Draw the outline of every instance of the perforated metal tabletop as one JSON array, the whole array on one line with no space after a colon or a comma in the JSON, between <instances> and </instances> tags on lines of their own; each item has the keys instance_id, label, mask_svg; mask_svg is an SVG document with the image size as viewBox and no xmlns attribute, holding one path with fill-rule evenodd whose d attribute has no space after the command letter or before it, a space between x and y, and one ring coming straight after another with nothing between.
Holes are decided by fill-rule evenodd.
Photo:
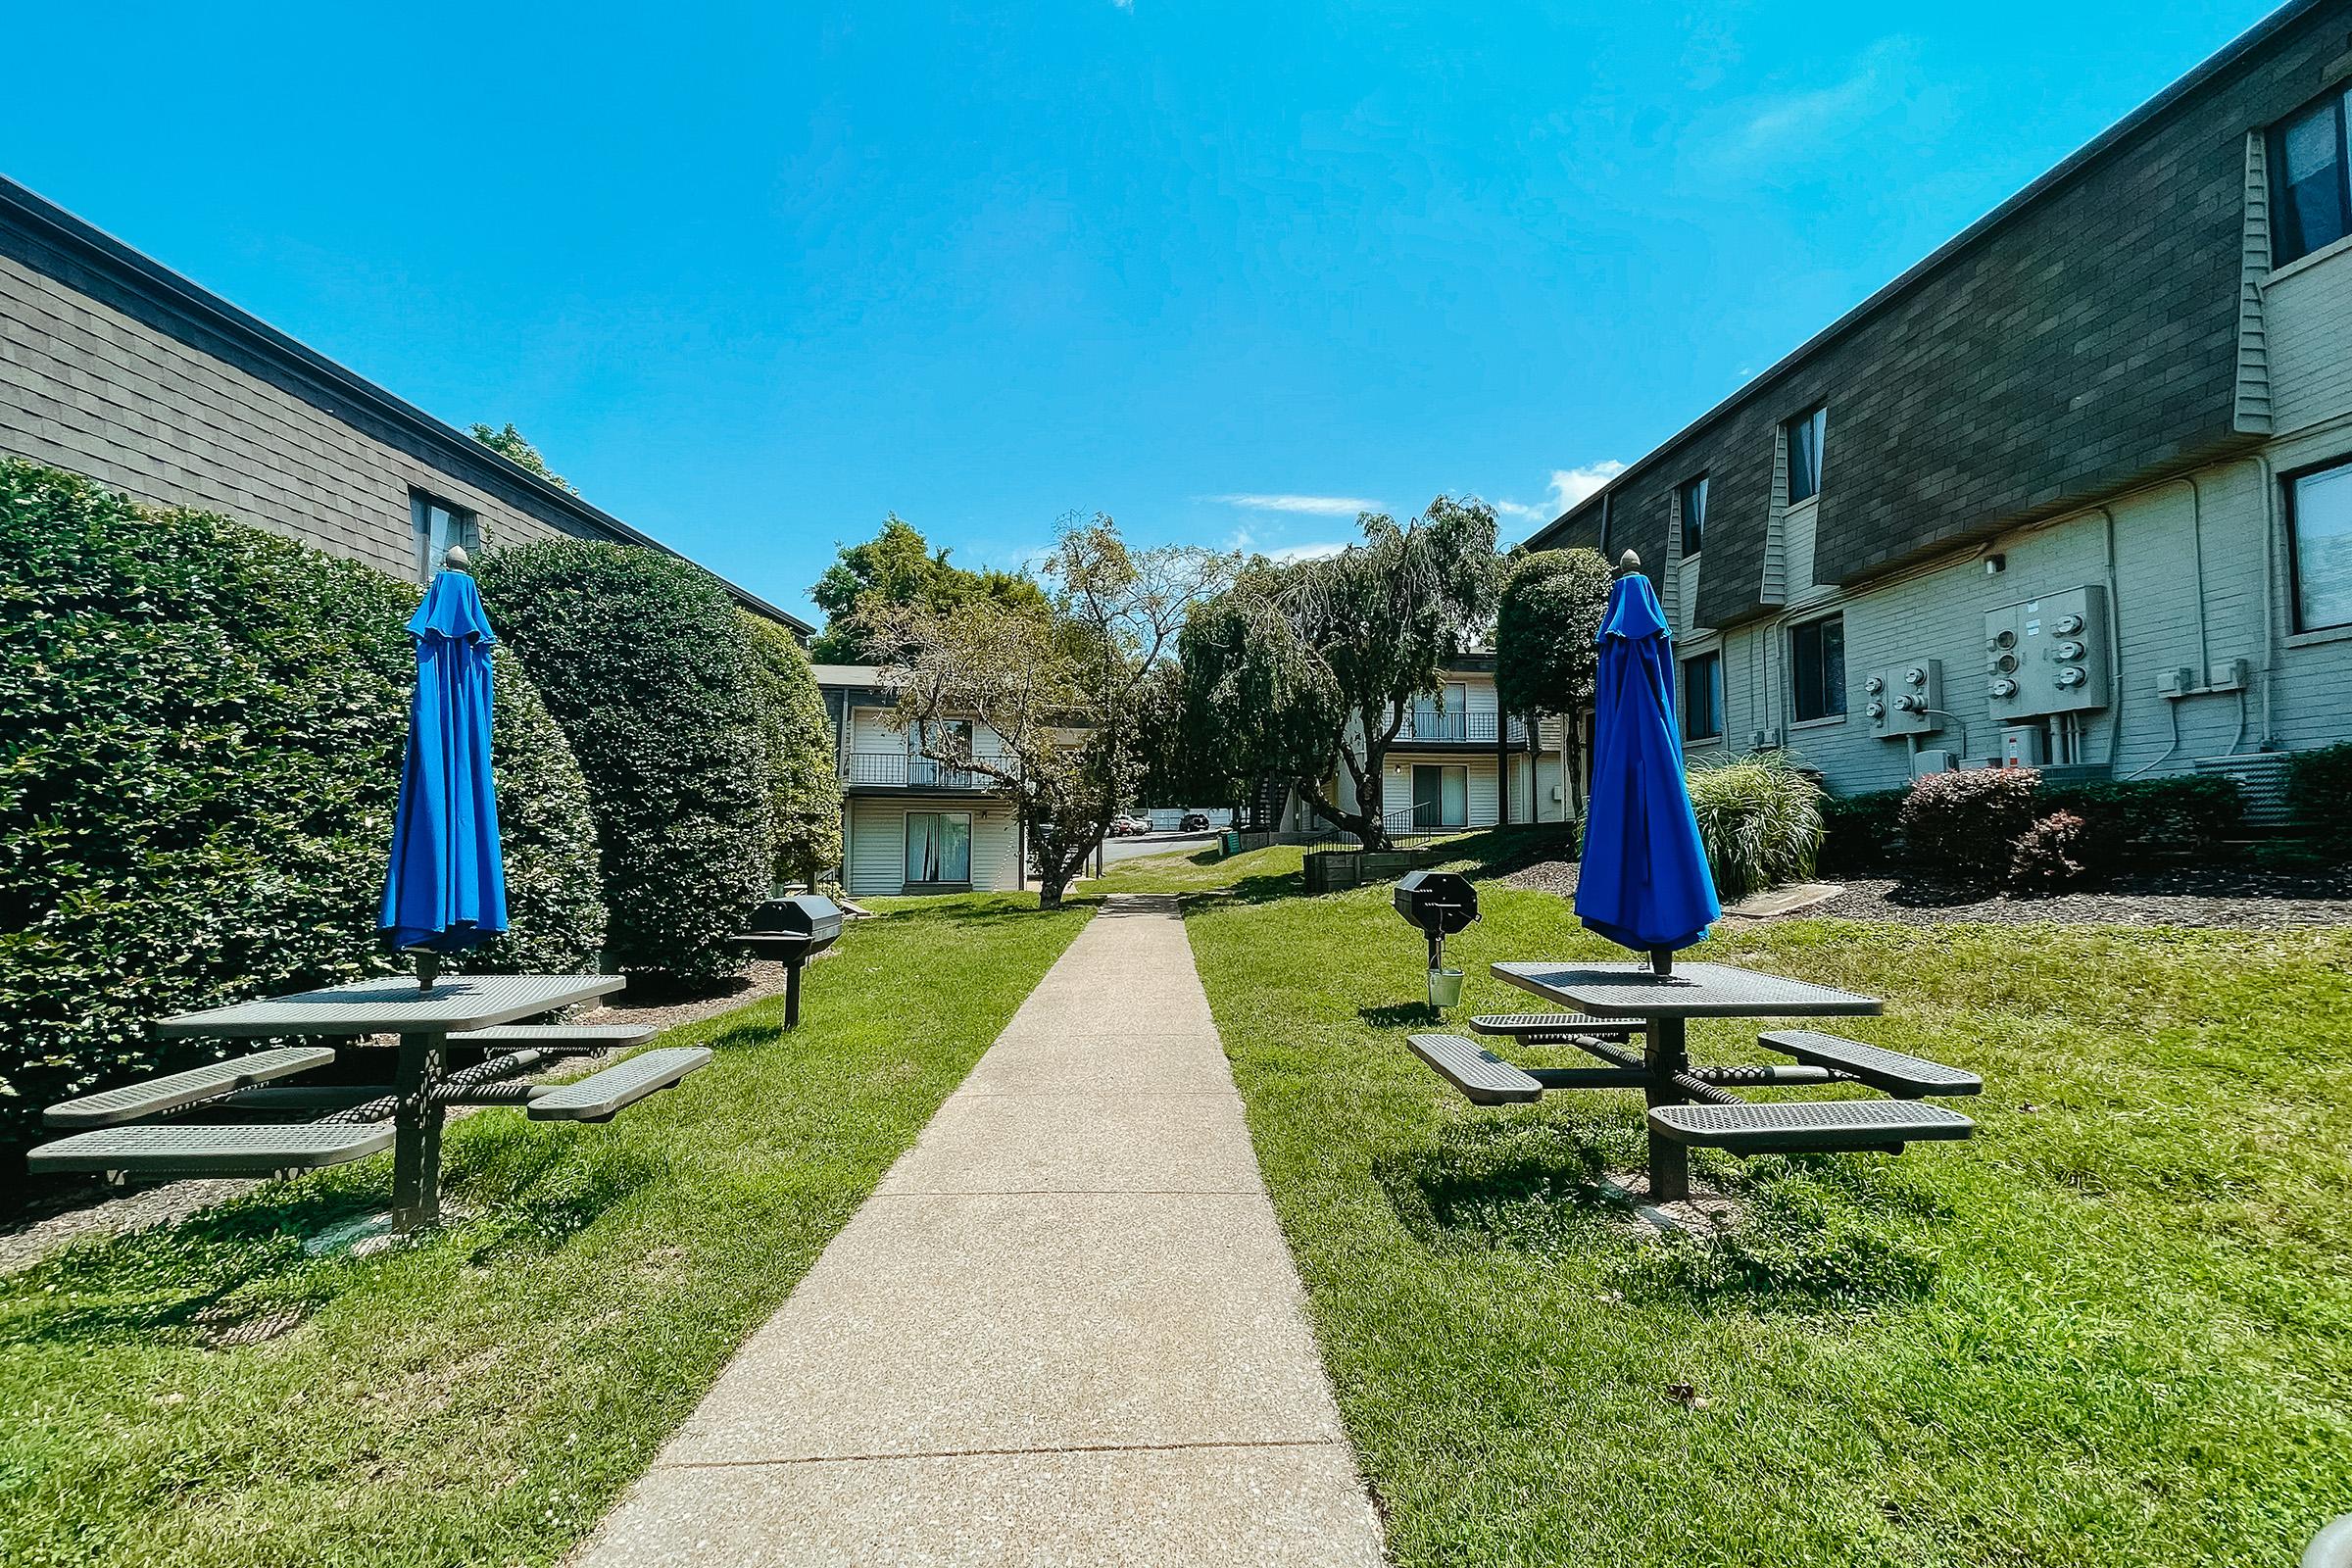
<instances>
[{"instance_id":1,"label":"perforated metal tabletop","mask_svg":"<svg viewBox=\"0 0 2352 1568\"><path fill-rule=\"evenodd\" d=\"M1644 963L1573 964L1538 961L1494 963L1490 970L1495 977L1534 994L1589 1013L1671 1018L1868 1015L1884 1010L1879 999L1815 984L1713 963L1677 964L1671 976L1659 977Z\"/></svg>"},{"instance_id":2,"label":"perforated metal tabletop","mask_svg":"<svg viewBox=\"0 0 2352 1568\"><path fill-rule=\"evenodd\" d=\"M626 980L618 976L465 975L446 978L422 991L413 979L396 976L363 981L174 1016L155 1025L157 1034L166 1038L352 1037L378 1034L439 1034L484 1028L566 1006L623 989Z\"/></svg>"}]
</instances>

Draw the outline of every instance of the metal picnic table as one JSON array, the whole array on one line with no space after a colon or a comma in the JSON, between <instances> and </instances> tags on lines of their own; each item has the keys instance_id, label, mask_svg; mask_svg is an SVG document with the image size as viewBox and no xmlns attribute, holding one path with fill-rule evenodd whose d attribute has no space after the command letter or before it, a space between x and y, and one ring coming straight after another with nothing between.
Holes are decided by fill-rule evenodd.
<instances>
[{"instance_id":1,"label":"metal picnic table","mask_svg":"<svg viewBox=\"0 0 2352 1568\"><path fill-rule=\"evenodd\" d=\"M427 989L403 976L372 979L176 1015L155 1025L159 1038L326 1040L397 1035L391 1084L285 1086L275 1082L333 1060L330 1047L285 1047L51 1106L47 1118L53 1126L94 1129L30 1152L33 1168L176 1174L312 1168L393 1148L393 1223L403 1231L438 1220L440 1142L447 1109L454 1105L511 1105L538 1119L601 1120L708 1063L705 1048L672 1048L642 1054L575 1082L551 1087L511 1083L556 1057L640 1043L654 1032L645 1026L508 1025L622 990L626 981L617 976L465 975L439 979ZM319 1109L330 1114L306 1125L158 1126L153 1117L219 1108ZM489 1054L480 1064L450 1071L450 1050L479 1046ZM390 1119L390 1134L367 1126Z\"/></svg>"},{"instance_id":2,"label":"metal picnic table","mask_svg":"<svg viewBox=\"0 0 2352 1568\"><path fill-rule=\"evenodd\" d=\"M1598 1037L1572 1035L1576 1018L1561 1014L1554 1037L1567 1039L1610 1065L1601 1071L1568 1072L1540 1069L1526 1075L1544 1088L1640 1087L1652 1113L1695 1103L1741 1106L1761 1113L1828 1109L1824 1106L1752 1106L1722 1090L1725 1083L1765 1086L1829 1083L1845 1075L1828 1065L1694 1067L1688 1054L1688 1020L1696 1017L1773 1017L1879 1015L1882 1000L1818 984L1714 963L1680 964L1661 976L1646 962L1577 964L1539 962L1494 962L1490 971L1498 979L1584 1014L1641 1023L1645 1048L1638 1058ZM1689 1148L1692 1142L1719 1142L1717 1138L1675 1136L1690 1129L1652 1114L1648 1132L1650 1194L1653 1201L1673 1201L1689 1197ZM1934 1117L1967 1122L1932 1107L1911 1107ZM1524 1026L1510 1032L1534 1034Z\"/></svg>"}]
</instances>

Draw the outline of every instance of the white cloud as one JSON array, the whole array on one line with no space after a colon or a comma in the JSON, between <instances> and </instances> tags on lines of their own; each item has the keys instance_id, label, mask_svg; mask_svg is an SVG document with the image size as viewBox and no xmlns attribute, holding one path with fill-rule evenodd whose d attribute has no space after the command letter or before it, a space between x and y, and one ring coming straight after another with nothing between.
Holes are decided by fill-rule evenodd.
<instances>
[{"instance_id":1,"label":"white cloud","mask_svg":"<svg viewBox=\"0 0 2352 1568\"><path fill-rule=\"evenodd\" d=\"M1494 502L1495 511L1504 515L1540 522L1549 522L1591 496L1627 467L1625 463L1610 458L1572 468L1551 470L1547 497L1544 502L1533 505L1504 500Z\"/></svg>"},{"instance_id":2,"label":"white cloud","mask_svg":"<svg viewBox=\"0 0 2352 1568\"><path fill-rule=\"evenodd\" d=\"M1758 156L1831 136L1855 125L1901 98L1907 87L1916 51L1913 41L1899 36L1881 39L1865 50L1845 77L1823 87L1756 99L1746 109L1740 134L1740 146L1749 155Z\"/></svg>"},{"instance_id":3,"label":"white cloud","mask_svg":"<svg viewBox=\"0 0 2352 1568\"><path fill-rule=\"evenodd\" d=\"M1211 503L1252 511L1342 516L1352 516L1360 513L1379 510L1378 502L1357 498L1290 494L1235 493L1202 498Z\"/></svg>"},{"instance_id":4,"label":"white cloud","mask_svg":"<svg viewBox=\"0 0 2352 1568\"><path fill-rule=\"evenodd\" d=\"M1288 564L1302 561L1329 558L1343 553L1348 547L1347 542L1322 542L1280 547L1266 552L1269 559L1277 564Z\"/></svg>"}]
</instances>

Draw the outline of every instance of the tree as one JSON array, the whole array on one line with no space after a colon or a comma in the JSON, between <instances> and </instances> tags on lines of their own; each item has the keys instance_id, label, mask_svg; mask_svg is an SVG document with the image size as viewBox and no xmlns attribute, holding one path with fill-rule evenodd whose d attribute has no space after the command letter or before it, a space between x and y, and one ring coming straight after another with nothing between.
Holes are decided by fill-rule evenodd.
<instances>
[{"instance_id":1,"label":"tree","mask_svg":"<svg viewBox=\"0 0 2352 1568\"><path fill-rule=\"evenodd\" d=\"M486 423L476 422L471 425L470 434L476 441L543 478L556 487L576 495L577 488L550 469L537 448L523 436L513 422L509 421L502 429L494 429Z\"/></svg>"},{"instance_id":2,"label":"tree","mask_svg":"<svg viewBox=\"0 0 2352 1568\"><path fill-rule=\"evenodd\" d=\"M1334 764L1332 743L1345 723L1346 710L1328 670L1301 640L1275 601L1283 581L1281 571L1261 564L1246 573L1234 589L1194 611L1179 640L1180 712L1169 742L1193 790L1204 798L1219 794L1240 796L1255 813L1269 783L1327 776Z\"/></svg>"},{"instance_id":3,"label":"tree","mask_svg":"<svg viewBox=\"0 0 2352 1568\"><path fill-rule=\"evenodd\" d=\"M752 640L762 695L761 732L766 755L766 783L774 833L774 865L778 881L799 877L814 889L821 874L841 858L841 789L825 707L808 658L791 634L771 620L746 613L742 618Z\"/></svg>"},{"instance_id":4,"label":"tree","mask_svg":"<svg viewBox=\"0 0 2352 1568\"><path fill-rule=\"evenodd\" d=\"M1046 608L1046 593L1030 577L990 568L974 571L952 564L948 548L932 551L918 530L891 514L873 540L840 549L836 560L810 591L812 600L828 618L824 629L809 647L810 659L817 663L890 663L903 651L876 637L876 616L917 605L942 613L984 599L1017 609L1042 612Z\"/></svg>"},{"instance_id":5,"label":"tree","mask_svg":"<svg viewBox=\"0 0 2352 1568\"><path fill-rule=\"evenodd\" d=\"M955 605L930 600L871 601L859 614L873 637L900 654L884 675L897 697L896 721L931 760L980 775L1018 806L1039 874L1041 905L1055 907L1139 778L1150 688L1193 608L1218 590L1231 575L1229 559L1186 546L1130 552L1108 516L1065 522L1045 572L1054 591L1034 607L985 595ZM935 721L967 718L983 723L1000 739L996 748L975 749L963 728Z\"/></svg>"},{"instance_id":6,"label":"tree","mask_svg":"<svg viewBox=\"0 0 2352 1568\"><path fill-rule=\"evenodd\" d=\"M1545 715L1563 716L1563 775L1572 803L1581 795L1582 765L1577 716L1592 707L1597 659L1596 639L1613 575L1604 558L1588 548L1538 552L1514 558L1505 570L1495 623L1497 700L1505 712L1524 717L1535 734Z\"/></svg>"},{"instance_id":7,"label":"tree","mask_svg":"<svg viewBox=\"0 0 2352 1568\"><path fill-rule=\"evenodd\" d=\"M1274 601L1302 648L1317 662L1336 701L1337 721L1308 703L1297 708L1297 717L1325 725L1323 753L1346 770L1353 787L1355 809L1344 809L1323 792L1324 767L1300 779L1299 791L1320 815L1377 849L1390 847L1382 797L1386 759L1415 696L1437 690L1442 662L1472 629L1483 626L1494 611L1495 514L1482 502L1440 496L1408 526L1384 514L1367 514L1360 519L1366 539L1337 556L1300 564L1290 570Z\"/></svg>"}]
</instances>

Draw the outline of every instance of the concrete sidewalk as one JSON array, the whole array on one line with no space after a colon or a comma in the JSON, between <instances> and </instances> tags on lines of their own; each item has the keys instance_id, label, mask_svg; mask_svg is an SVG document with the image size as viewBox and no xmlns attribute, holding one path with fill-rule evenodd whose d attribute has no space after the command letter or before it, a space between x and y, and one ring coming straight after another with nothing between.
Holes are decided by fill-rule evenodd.
<instances>
[{"instance_id":1,"label":"concrete sidewalk","mask_svg":"<svg viewBox=\"0 0 2352 1568\"><path fill-rule=\"evenodd\" d=\"M583 1568L684 1564L1379 1564L1380 1535L1342 1431L1178 914L1171 900L1118 897L1081 932L972 1072L772 1319L757 1332L578 1559Z\"/></svg>"}]
</instances>

